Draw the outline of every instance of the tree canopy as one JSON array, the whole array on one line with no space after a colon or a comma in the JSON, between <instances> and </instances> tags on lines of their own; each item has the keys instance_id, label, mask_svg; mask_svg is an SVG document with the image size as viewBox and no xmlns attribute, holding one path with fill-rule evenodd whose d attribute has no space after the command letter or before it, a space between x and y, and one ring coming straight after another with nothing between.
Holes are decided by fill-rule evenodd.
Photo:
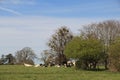
<instances>
[{"instance_id":1,"label":"tree canopy","mask_svg":"<svg viewBox=\"0 0 120 80\"><path fill-rule=\"evenodd\" d=\"M101 58L102 58L103 54L103 45L98 39L92 38L86 39L82 37L74 37L67 45L65 49L65 53L67 57L71 58L75 58L80 60L84 62L83 64L86 65L86 68L90 68L89 64L91 64L89 63L93 64L94 68L96 68L96 65Z\"/></svg>"},{"instance_id":2,"label":"tree canopy","mask_svg":"<svg viewBox=\"0 0 120 80\"><path fill-rule=\"evenodd\" d=\"M108 67L109 65L109 70L112 71L116 71L114 72L119 71L120 71L120 38L119 38L115 40L114 43L111 44L109 48L109 64Z\"/></svg>"}]
</instances>

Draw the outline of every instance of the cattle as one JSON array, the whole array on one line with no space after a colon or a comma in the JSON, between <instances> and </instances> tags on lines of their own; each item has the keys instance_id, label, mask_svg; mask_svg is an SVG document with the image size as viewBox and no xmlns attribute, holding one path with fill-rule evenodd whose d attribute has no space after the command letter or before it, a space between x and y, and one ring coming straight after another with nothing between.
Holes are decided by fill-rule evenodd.
<instances>
[{"instance_id":1,"label":"cattle","mask_svg":"<svg viewBox=\"0 0 120 80\"><path fill-rule=\"evenodd\" d=\"M33 65L25 63L24 62L24 66L29 67L33 66Z\"/></svg>"},{"instance_id":2,"label":"cattle","mask_svg":"<svg viewBox=\"0 0 120 80\"><path fill-rule=\"evenodd\" d=\"M70 60L72 61L67 61L67 64L64 66L70 67L74 66L75 68L76 62L75 60Z\"/></svg>"},{"instance_id":3,"label":"cattle","mask_svg":"<svg viewBox=\"0 0 120 80\"><path fill-rule=\"evenodd\" d=\"M61 67L58 63L57 65L54 66L57 67L59 67L57 68Z\"/></svg>"},{"instance_id":4,"label":"cattle","mask_svg":"<svg viewBox=\"0 0 120 80\"><path fill-rule=\"evenodd\" d=\"M33 66L35 67L39 67L41 65L37 64L35 65Z\"/></svg>"}]
</instances>

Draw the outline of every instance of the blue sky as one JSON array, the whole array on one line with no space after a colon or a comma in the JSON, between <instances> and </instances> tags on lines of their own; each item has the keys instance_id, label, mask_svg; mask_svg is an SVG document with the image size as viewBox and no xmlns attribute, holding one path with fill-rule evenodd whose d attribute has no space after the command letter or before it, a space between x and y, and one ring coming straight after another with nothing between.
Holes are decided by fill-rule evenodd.
<instances>
[{"instance_id":1,"label":"blue sky","mask_svg":"<svg viewBox=\"0 0 120 80\"><path fill-rule=\"evenodd\" d=\"M16 14L21 15L19 14L26 16L41 16L64 17L74 17L78 18L83 17L116 17L114 16L119 17L120 9L120 0L1 0L1 3L0 4L2 8L11 10L15 11L16 13ZM15 16L15 13L13 11L13 15L12 12L6 10L2 10L0 7L1 11L0 9L0 15L3 16Z\"/></svg>"},{"instance_id":2,"label":"blue sky","mask_svg":"<svg viewBox=\"0 0 120 80\"><path fill-rule=\"evenodd\" d=\"M54 34L55 31L58 27L65 26L69 27L74 34L79 33L78 29L81 29L83 25L89 24L89 23L102 21L110 19L115 19L120 20L120 0L0 0L0 46L0 54L4 54L13 53L13 55L16 51L21 49L25 47L30 47L34 50L36 54L40 54L41 51L47 49L46 43L47 43L52 34Z\"/></svg>"}]
</instances>

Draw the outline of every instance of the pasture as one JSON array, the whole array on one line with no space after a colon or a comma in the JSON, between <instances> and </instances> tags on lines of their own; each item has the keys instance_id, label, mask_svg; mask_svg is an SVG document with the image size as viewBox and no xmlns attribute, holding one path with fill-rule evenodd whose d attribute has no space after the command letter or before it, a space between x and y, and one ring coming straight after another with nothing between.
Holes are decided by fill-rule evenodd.
<instances>
[{"instance_id":1,"label":"pasture","mask_svg":"<svg viewBox=\"0 0 120 80\"><path fill-rule=\"evenodd\" d=\"M115 73L107 71L88 71L80 70L76 70L73 68L69 68L59 67L61 68L53 67L28 67L17 65L0 65L0 80L120 80L120 73Z\"/></svg>"}]
</instances>

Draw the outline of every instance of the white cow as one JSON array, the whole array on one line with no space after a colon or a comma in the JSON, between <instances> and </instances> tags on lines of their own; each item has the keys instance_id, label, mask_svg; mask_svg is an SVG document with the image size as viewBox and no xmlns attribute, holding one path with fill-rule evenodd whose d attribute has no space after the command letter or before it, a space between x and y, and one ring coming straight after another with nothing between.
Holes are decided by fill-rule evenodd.
<instances>
[{"instance_id":1,"label":"white cow","mask_svg":"<svg viewBox=\"0 0 120 80\"><path fill-rule=\"evenodd\" d=\"M67 61L67 65L71 66L75 66L76 65L76 61L74 60L70 60L72 61Z\"/></svg>"},{"instance_id":2,"label":"white cow","mask_svg":"<svg viewBox=\"0 0 120 80\"><path fill-rule=\"evenodd\" d=\"M39 67L41 65L37 64L33 67Z\"/></svg>"},{"instance_id":3,"label":"white cow","mask_svg":"<svg viewBox=\"0 0 120 80\"><path fill-rule=\"evenodd\" d=\"M24 66L29 67L33 66L33 65L25 63L24 62Z\"/></svg>"},{"instance_id":4,"label":"white cow","mask_svg":"<svg viewBox=\"0 0 120 80\"><path fill-rule=\"evenodd\" d=\"M54 66L56 67L61 67L61 66L57 64L57 65Z\"/></svg>"}]
</instances>

